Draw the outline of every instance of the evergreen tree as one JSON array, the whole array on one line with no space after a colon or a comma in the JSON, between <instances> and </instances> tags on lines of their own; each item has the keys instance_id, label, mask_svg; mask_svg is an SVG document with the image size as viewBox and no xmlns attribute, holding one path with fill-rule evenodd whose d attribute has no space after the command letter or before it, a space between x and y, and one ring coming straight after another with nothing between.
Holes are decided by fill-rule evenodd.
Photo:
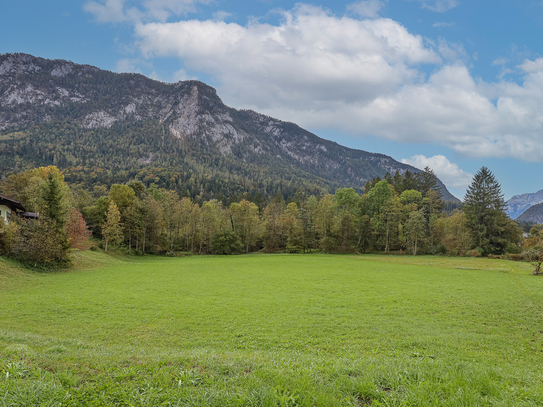
<instances>
[{"instance_id":1,"label":"evergreen tree","mask_svg":"<svg viewBox=\"0 0 543 407\"><path fill-rule=\"evenodd\" d=\"M42 202L41 215L46 217L55 222L59 230L63 228L67 221L67 213L63 204L64 196L64 191L60 181L50 172L45 182L41 186L41 200Z\"/></svg>"},{"instance_id":2,"label":"evergreen tree","mask_svg":"<svg viewBox=\"0 0 543 407\"><path fill-rule=\"evenodd\" d=\"M465 195L463 211L466 215L468 225L471 230L475 244L482 252L483 256L490 253L500 254L503 253L510 242L516 239L514 228L511 228L510 221L505 212L506 205L501 189L500 185L490 170L483 166L475 175Z\"/></svg>"},{"instance_id":3,"label":"evergreen tree","mask_svg":"<svg viewBox=\"0 0 543 407\"><path fill-rule=\"evenodd\" d=\"M65 230L65 226L68 219L68 216L64 202L65 198L65 191L61 182L52 172L49 172L46 181L40 185L41 211L40 216L51 221L50 227L52 228L53 238L56 242L56 246L60 247L62 254L54 255L59 258L64 258L69 248L68 238Z\"/></svg>"}]
</instances>

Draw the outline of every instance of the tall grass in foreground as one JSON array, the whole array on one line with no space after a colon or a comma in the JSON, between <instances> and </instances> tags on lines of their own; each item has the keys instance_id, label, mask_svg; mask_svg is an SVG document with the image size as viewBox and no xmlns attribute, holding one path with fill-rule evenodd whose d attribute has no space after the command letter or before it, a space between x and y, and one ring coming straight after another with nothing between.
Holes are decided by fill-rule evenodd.
<instances>
[{"instance_id":1,"label":"tall grass in foreground","mask_svg":"<svg viewBox=\"0 0 543 407\"><path fill-rule=\"evenodd\" d=\"M225 257L149 258L129 263L97 253L84 253L78 261L86 266L78 271L44 275L17 270L3 262L0 277L0 406L34 405L55 406L105 405L166 406L359 406L371 405L518 406L543 404L542 334L543 279L531 276L525 265L498 260L421 257L265 255Z\"/></svg>"}]
</instances>

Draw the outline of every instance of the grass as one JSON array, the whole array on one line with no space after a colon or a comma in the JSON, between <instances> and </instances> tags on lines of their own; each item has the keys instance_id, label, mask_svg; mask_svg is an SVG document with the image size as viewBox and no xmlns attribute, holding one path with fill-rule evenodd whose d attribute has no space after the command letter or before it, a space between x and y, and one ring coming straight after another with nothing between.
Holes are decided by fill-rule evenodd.
<instances>
[{"instance_id":1,"label":"grass","mask_svg":"<svg viewBox=\"0 0 543 407\"><path fill-rule=\"evenodd\" d=\"M40 274L19 269L13 264L0 261L0 406L34 405L57 406L99 405L170 406L202 405L217 406L349 406L382 405L392 406L463 405L522 406L543 404L543 279L530 275L530 265L490 259L399 256L268 255L122 258L89 251L77 253L74 269L58 273Z\"/></svg>"}]
</instances>

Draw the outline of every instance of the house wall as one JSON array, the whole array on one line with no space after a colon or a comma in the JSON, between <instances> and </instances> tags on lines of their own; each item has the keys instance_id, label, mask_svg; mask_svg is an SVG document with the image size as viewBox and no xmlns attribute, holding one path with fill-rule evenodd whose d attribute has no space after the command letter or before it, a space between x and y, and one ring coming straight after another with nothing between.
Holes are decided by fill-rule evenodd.
<instances>
[{"instance_id":1,"label":"house wall","mask_svg":"<svg viewBox=\"0 0 543 407\"><path fill-rule=\"evenodd\" d=\"M0 215L4 220L5 224L6 223L10 220L9 219L12 214L12 213L11 209L4 205L0 205Z\"/></svg>"}]
</instances>

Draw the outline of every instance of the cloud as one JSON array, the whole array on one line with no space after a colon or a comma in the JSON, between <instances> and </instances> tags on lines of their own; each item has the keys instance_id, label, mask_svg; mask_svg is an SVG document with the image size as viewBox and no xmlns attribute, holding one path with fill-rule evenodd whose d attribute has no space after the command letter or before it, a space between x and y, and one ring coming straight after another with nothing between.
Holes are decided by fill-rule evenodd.
<instances>
[{"instance_id":1,"label":"cloud","mask_svg":"<svg viewBox=\"0 0 543 407\"><path fill-rule=\"evenodd\" d=\"M233 16L233 14L225 11L220 10L222 11L217 11L213 13L213 20L216 21L223 21L227 19L228 18Z\"/></svg>"},{"instance_id":2,"label":"cloud","mask_svg":"<svg viewBox=\"0 0 543 407\"><path fill-rule=\"evenodd\" d=\"M121 59L117 61L115 71L121 73L141 73L141 71L138 65L139 65L139 61L138 60L126 58L127 59Z\"/></svg>"},{"instance_id":3,"label":"cloud","mask_svg":"<svg viewBox=\"0 0 543 407\"><path fill-rule=\"evenodd\" d=\"M432 27L437 28L446 28L453 27L457 24L454 22L448 22L450 23L442 22L437 22L432 25Z\"/></svg>"},{"instance_id":4,"label":"cloud","mask_svg":"<svg viewBox=\"0 0 543 407\"><path fill-rule=\"evenodd\" d=\"M94 15L95 19L100 22L120 22L125 21L129 18L126 14L125 5L125 0L108 0L104 3L93 1L88 2L84 6L84 10Z\"/></svg>"},{"instance_id":5,"label":"cloud","mask_svg":"<svg viewBox=\"0 0 543 407\"><path fill-rule=\"evenodd\" d=\"M457 164L450 162L444 155L436 155L432 157L426 157L423 155L416 155L408 159L402 159L402 163L408 164L420 169L423 169L428 166L432 169L440 180L448 187L453 189L464 190L469 186L474 175L466 172L459 168Z\"/></svg>"},{"instance_id":6,"label":"cloud","mask_svg":"<svg viewBox=\"0 0 543 407\"><path fill-rule=\"evenodd\" d=\"M228 104L240 108L249 108L317 131L321 129L335 129L359 136L371 135L405 143L440 143L464 155L474 157L512 157L526 161L543 161L543 58L532 60L526 59L517 68L521 75L519 83L506 81L486 82L472 76L467 66L467 54L462 46L441 39L434 43L411 33L399 23L387 18L358 18L334 15L321 8L300 4L292 10L282 12L282 20L275 25L252 20L246 26L222 21L136 22L134 26L139 61L151 61L155 58L170 57L178 58L183 69L175 74L174 80L188 79L187 71L212 78L222 99ZM128 61L119 61L119 69L130 66Z\"/></svg>"},{"instance_id":7,"label":"cloud","mask_svg":"<svg viewBox=\"0 0 543 407\"><path fill-rule=\"evenodd\" d=\"M182 15L195 11L197 4L208 4L213 0L100 0L96 1L89 1L84 6L84 10L94 15L95 19L99 22L122 22L129 21L133 22L144 21L159 21L164 22L168 20L171 16Z\"/></svg>"},{"instance_id":8,"label":"cloud","mask_svg":"<svg viewBox=\"0 0 543 407\"><path fill-rule=\"evenodd\" d=\"M534 61L526 60L521 65L517 66L526 73L539 73L543 72L543 58L539 58Z\"/></svg>"},{"instance_id":9,"label":"cloud","mask_svg":"<svg viewBox=\"0 0 543 407\"><path fill-rule=\"evenodd\" d=\"M543 130L543 76L535 73L526 76L522 86L513 83L503 82L495 84L476 83L464 65L444 66L424 84L404 86L395 96L378 98L360 111L362 123L370 133L374 132L395 140L425 143L439 142L463 154L474 157L511 157L528 161L538 161L543 159L543 145L541 138Z\"/></svg>"},{"instance_id":10,"label":"cloud","mask_svg":"<svg viewBox=\"0 0 543 407\"><path fill-rule=\"evenodd\" d=\"M347 6L347 10L351 11L358 15L362 17L375 18L379 17L379 12L385 5L385 1L379 0L364 0L357 3L352 4Z\"/></svg>"},{"instance_id":11,"label":"cloud","mask_svg":"<svg viewBox=\"0 0 543 407\"><path fill-rule=\"evenodd\" d=\"M290 12L284 12L284 21L278 26L253 22L246 26L218 21L185 21L164 24L158 23L139 24L136 28L139 49L147 58L177 56L189 70L210 74L221 84L220 89L224 99L238 106L262 109L301 108L317 112L337 103L352 103L369 102L381 95L394 94L400 85L420 80L420 73L412 67L427 63L441 63L441 59L436 52L425 47L422 37L410 34L401 24L389 19L363 20L332 16L320 8L300 5Z\"/></svg>"},{"instance_id":12,"label":"cloud","mask_svg":"<svg viewBox=\"0 0 543 407\"><path fill-rule=\"evenodd\" d=\"M173 78L174 82L189 80L195 80L199 79L195 76L192 76L188 74L185 70L181 69L177 71L174 74Z\"/></svg>"},{"instance_id":13,"label":"cloud","mask_svg":"<svg viewBox=\"0 0 543 407\"><path fill-rule=\"evenodd\" d=\"M439 12L445 12L457 6L460 3L456 0L415 0L421 3L422 7L432 11Z\"/></svg>"},{"instance_id":14,"label":"cloud","mask_svg":"<svg viewBox=\"0 0 543 407\"><path fill-rule=\"evenodd\" d=\"M502 57L500 57L498 58L492 62L492 65L495 66L504 65L509 62L508 60Z\"/></svg>"},{"instance_id":15,"label":"cloud","mask_svg":"<svg viewBox=\"0 0 543 407\"><path fill-rule=\"evenodd\" d=\"M450 42L442 38L438 38L438 48L439 52L443 57L444 59L449 60L456 61L462 59L467 59L468 56L462 44Z\"/></svg>"}]
</instances>

